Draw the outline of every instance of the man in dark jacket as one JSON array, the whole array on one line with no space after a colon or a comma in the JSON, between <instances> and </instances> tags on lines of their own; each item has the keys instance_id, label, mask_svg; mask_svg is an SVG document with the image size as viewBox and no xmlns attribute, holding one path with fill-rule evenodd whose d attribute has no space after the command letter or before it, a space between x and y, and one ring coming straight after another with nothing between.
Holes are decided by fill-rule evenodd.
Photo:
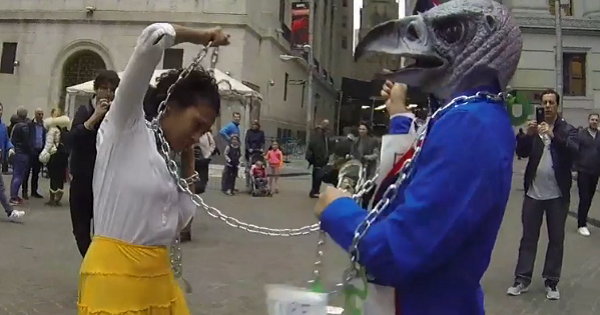
<instances>
[{"instance_id":1,"label":"man in dark jacket","mask_svg":"<svg viewBox=\"0 0 600 315\"><path fill-rule=\"evenodd\" d=\"M44 147L46 138L46 130L43 125L44 111L40 108L36 108L34 115L34 119L29 121L30 133L32 140L32 148L33 150L30 157L30 163L28 172L23 183L23 198L28 200L28 182L29 176L31 173L31 196L35 198L44 198L38 191L39 175L43 164L39 160L39 155Z\"/></svg>"},{"instance_id":2,"label":"man in dark jacket","mask_svg":"<svg viewBox=\"0 0 600 315\"><path fill-rule=\"evenodd\" d=\"M515 272L515 283L509 288L507 294L515 296L527 291L532 279L533 271L541 225L545 212L548 229L548 244L542 277L545 279L546 297L551 300L558 300L560 296L557 286L561 274L565 224L570 201L571 177L571 169L579 149L577 130L558 115L558 109L560 98L555 90L547 90L542 95L542 102L545 113L545 121L540 123L528 122L527 135L522 138L523 143L518 156L529 157L524 177L525 194L522 211L523 235L520 244L518 261Z\"/></svg>"},{"instance_id":3,"label":"man in dark jacket","mask_svg":"<svg viewBox=\"0 0 600 315\"><path fill-rule=\"evenodd\" d=\"M11 195L10 202L13 205L21 204L23 201L18 195L19 190L22 188L23 183L26 179L27 173L29 169L30 160L33 150L31 132L29 122L27 119L27 111L24 107L20 107L17 111L18 120L12 130L11 139L15 152L11 162L13 166L13 173L11 182L10 195Z\"/></svg>"},{"instance_id":4,"label":"man in dark jacket","mask_svg":"<svg viewBox=\"0 0 600 315\"><path fill-rule=\"evenodd\" d=\"M96 137L98 128L108 110L120 80L116 72L112 71L101 71L94 80L94 88L95 94L89 104L80 106L73 119L69 142L71 149L70 169L72 177L69 194L70 210L74 236L80 253L84 257L91 242L91 222L93 215L93 198L92 183L96 154Z\"/></svg>"},{"instance_id":5,"label":"man in dark jacket","mask_svg":"<svg viewBox=\"0 0 600 315\"><path fill-rule=\"evenodd\" d=\"M318 198L320 192L321 180L321 169L326 165L327 165L330 153L329 150L329 120L323 120L320 125L316 127L314 132L310 138L306 153L306 159L309 164L313 166L312 177L312 184L309 196L312 198Z\"/></svg>"},{"instance_id":6,"label":"man in dark jacket","mask_svg":"<svg viewBox=\"0 0 600 315\"><path fill-rule=\"evenodd\" d=\"M589 236L590 232L587 228L587 218L594 194L597 186L600 173L600 137L597 137L598 129L599 114L593 113L588 116L589 127L580 129L578 134L579 146L579 154L575 169L577 172L577 183L579 195L578 220L578 233L583 236Z\"/></svg>"},{"instance_id":7,"label":"man in dark jacket","mask_svg":"<svg viewBox=\"0 0 600 315\"><path fill-rule=\"evenodd\" d=\"M251 158L253 154L257 154L261 155L264 150L265 146L265 136L264 131L260 130L260 125L258 120L254 120L251 125L251 128L246 132L245 139L245 156L246 160L252 163Z\"/></svg>"},{"instance_id":8,"label":"man in dark jacket","mask_svg":"<svg viewBox=\"0 0 600 315\"><path fill-rule=\"evenodd\" d=\"M245 169L249 172L250 166L254 164L258 159L263 159L264 152L265 146L266 141L264 132L259 128L261 128L260 124L258 120L254 120L251 125L251 128L246 131L245 138L245 159L249 166ZM246 179L246 187L251 193L251 180L248 172L245 177Z\"/></svg>"}]
</instances>

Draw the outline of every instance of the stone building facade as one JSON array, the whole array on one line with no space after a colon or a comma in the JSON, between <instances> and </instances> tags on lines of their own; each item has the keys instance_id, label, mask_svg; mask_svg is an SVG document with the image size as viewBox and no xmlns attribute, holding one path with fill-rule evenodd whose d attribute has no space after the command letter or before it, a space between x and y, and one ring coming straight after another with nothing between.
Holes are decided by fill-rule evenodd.
<instances>
[{"instance_id":1,"label":"stone building facade","mask_svg":"<svg viewBox=\"0 0 600 315\"><path fill-rule=\"evenodd\" d=\"M283 62L278 56L290 53L289 28L291 0L157 0L153 1L139 0L1 0L0 5L0 42L2 46L2 63L0 69L0 101L4 106L5 117L19 106L24 106L30 110L39 107L48 109L62 105L65 87L93 79L99 69L124 70L137 38L144 27L155 22L170 22L193 27L221 26L232 35L232 45L221 50L217 68L262 93L264 99L260 111L260 119L268 136L285 136L302 138L306 122L306 107L303 86L295 86L291 82L304 82L308 74L306 64L299 60ZM334 119L337 97L336 88L345 59L336 57L343 55L342 40L344 35L342 19L352 13L345 11L345 0L318 1L315 13L315 58L319 65L314 82L315 121L325 118ZM166 53L158 69L171 68L188 64L200 49L192 45L181 45ZM351 55L351 48L345 53Z\"/></svg>"}]
</instances>

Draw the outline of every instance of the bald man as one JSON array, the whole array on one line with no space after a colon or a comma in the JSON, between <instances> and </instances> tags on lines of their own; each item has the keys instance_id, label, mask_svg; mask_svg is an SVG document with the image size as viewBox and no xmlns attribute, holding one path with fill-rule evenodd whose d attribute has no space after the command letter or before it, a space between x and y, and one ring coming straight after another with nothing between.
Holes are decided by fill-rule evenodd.
<instances>
[{"instance_id":1,"label":"bald man","mask_svg":"<svg viewBox=\"0 0 600 315\"><path fill-rule=\"evenodd\" d=\"M321 171L324 166L327 165L330 153L329 148L329 124L330 126L329 120L325 119L321 123L320 125L316 127L310 138L306 153L306 159L309 164L313 166L312 177L312 182L311 189L309 193L309 198L318 198L322 181L322 176Z\"/></svg>"},{"instance_id":2,"label":"bald man","mask_svg":"<svg viewBox=\"0 0 600 315\"><path fill-rule=\"evenodd\" d=\"M32 137L32 144L33 150L29 162L30 166L24 181L23 184L23 198L28 199L28 184L29 176L31 173L31 196L35 198L44 198L38 191L39 174L43 164L39 161L38 157L44 147L46 135L46 130L43 125L44 111L40 108L36 108L33 119L30 124L30 133Z\"/></svg>"}]
</instances>

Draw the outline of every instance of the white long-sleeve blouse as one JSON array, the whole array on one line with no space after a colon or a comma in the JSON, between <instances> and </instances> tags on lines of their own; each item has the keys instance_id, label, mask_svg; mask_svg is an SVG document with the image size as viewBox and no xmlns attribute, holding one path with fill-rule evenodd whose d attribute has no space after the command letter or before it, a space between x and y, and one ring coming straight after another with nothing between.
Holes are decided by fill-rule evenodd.
<instances>
[{"instance_id":1,"label":"white long-sleeve blouse","mask_svg":"<svg viewBox=\"0 0 600 315\"><path fill-rule=\"evenodd\" d=\"M133 53L121 78L120 84L110 109L99 128L97 143L97 155L93 180L94 208L94 230L96 235L108 237L139 245L169 245L180 231L194 215L196 208L188 196L178 191L175 182L168 172L165 162L158 152L154 134L146 127L142 103L154 71L164 51L175 43L175 31L171 24L158 23L148 26L139 37Z\"/></svg>"}]
</instances>

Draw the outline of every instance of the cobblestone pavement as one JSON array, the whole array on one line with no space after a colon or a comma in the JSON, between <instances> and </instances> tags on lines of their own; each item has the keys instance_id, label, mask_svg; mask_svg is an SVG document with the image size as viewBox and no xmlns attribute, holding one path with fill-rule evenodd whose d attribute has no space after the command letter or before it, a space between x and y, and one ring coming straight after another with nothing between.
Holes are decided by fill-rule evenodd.
<instances>
[{"instance_id":1,"label":"cobblestone pavement","mask_svg":"<svg viewBox=\"0 0 600 315\"><path fill-rule=\"evenodd\" d=\"M263 285L271 283L287 283L302 286L310 277L317 235L298 237L269 237L250 234L230 227L202 213L194 222L192 242L184 245L184 273L194 287L194 292L187 297L193 315L265 314ZM77 274L81 260L72 237L68 208L46 208L41 200L32 200L28 207L28 215L24 224L15 224L0 220L0 315L32 314L55 315L74 315L77 291ZM532 314L549 315L577 315L598 314L600 271L600 231L592 228L592 236L588 238L579 237L575 232L576 225L574 219L568 218L563 275L561 285L562 299L558 301L546 301L540 274L547 238L543 232L534 283L530 292L519 297L508 298L504 293L511 283L520 235L521 177L519 169L523 163L517 163L512 195L491 265L483 281L486 298L487 314L496 315ZM243 220L273 227L295 227L315 222L312 212L314 200L307 198L308 177L282 178L280 194L273 197L255 198L245 195L226 197L216 190L219 178L211 179L211 189L206 195L207 202ZM325 252L325 280L330 286L339 280L341 271L346 265L346 256L330 241ZM339 297L330 303L337 304Z\"/></svg>"}]
</instances>

